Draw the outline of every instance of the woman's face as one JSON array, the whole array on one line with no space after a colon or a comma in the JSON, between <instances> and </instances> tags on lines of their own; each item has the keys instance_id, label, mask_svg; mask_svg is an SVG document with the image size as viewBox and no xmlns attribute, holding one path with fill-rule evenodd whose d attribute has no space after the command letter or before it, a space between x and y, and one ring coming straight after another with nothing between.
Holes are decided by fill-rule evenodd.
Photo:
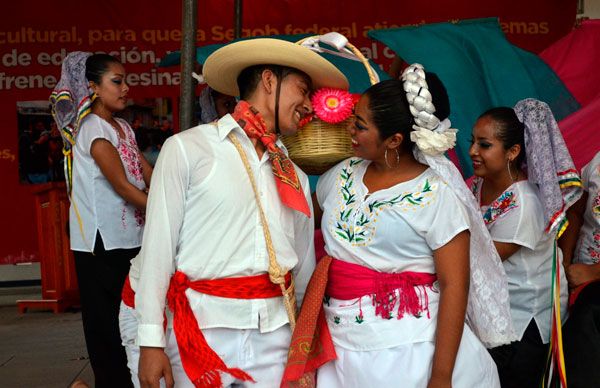
<instances>
[{"instance_id":1,"label":"woman's face","mask_svg":"<svg viewBox=\"0 0 600 388\"><path fill-rule=\"evenodd\" d=\"M218 119L229 113L233 113L234 109L236 105L236 101L235 97L226 95L218 92L214 91L213 97L216 113L217 111Z\"/></svg>"},{"instance_id":2,"label":"woman's face","mask_svg":"<svg viewBox=\"0 0 600 388\"><path fill-rule=\"evenodd\" d=\"M117 112L125 109L127 102L127 95L129 88L125 81L125 71L123 66L119 63L111 63L108 67L106 72L102 76L99 84L91 83L92 89L100 99L101 102L104 108L111 112Z\"/></svg>"},{"instance_id":3,"label":"woman's face","mask_svg":"<svg viewBox=\"0 0 600 388\"><path fill-rule=\"evenodd\" d=\"M354 155L361 158L369 160L375 160L383 157L386 148L383 141L380 138L380 134L378 129L372 121L371 112L369 108L369 96L363 95L355 107L353 118L348 128L349 133L352 139L352 146L354 151Z\"/></svg>"},{"instance_id":4,"label":"woman's face","mask_svg":"<svg viewBox=\"0 0 600 388\"><path fill-rule=\"evenodd\" d=\"M472 134L472 144L469 150L469 154L473 163L474 174L482 178L497 177L503 174L507 173L507 163L509 159L508 151L504 147L502 141L496 137L496 124L490 117L481 117L475 124Z\"/></svg>"}]
</instances>

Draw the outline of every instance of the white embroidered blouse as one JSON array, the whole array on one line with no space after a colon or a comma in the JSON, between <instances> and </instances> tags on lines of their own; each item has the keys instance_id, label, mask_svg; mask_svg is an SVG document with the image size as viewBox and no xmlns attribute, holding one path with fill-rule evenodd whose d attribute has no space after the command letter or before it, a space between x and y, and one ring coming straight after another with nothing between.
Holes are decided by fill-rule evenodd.
<instances>
[{"instance_id":1,"label":"white embroidered blouse","mask_svg":"<svg viewBox=\"0 0 600 388\"><path fill-rule=\"evenodd\" d=\"M551 319L551 298L553 253L555 241L554 236L544 232L545 226L542 205L539 200L537 186L525 180L513 183L497 199L487 206L480 206L484 221L494 241L521 245L520 249L503 262L508 279L511 311L514 326L518 339L521 339L530 321L534 319L538 327L540 335L544 343L548 343L550 339ZM564 269L561 264L561 310L565 319L568 291ZM481 190L483 179L475 178L471 186L476 199L481 203ZM563 255L557 247L557 254Z\"/></svg>"},{"instance_id":2,"label":"white embroidered blouse","mask_svg":"<svg viewBox=\"0 0 600 388\"><path fill-rule=\"evenodd\" d=\"M120 138L116 130L105 120L94 114L89 114L84 120L79 130L73 150L73 178L72 199L69 216L71 249L77 251L91 252L94 248L97 232L99 232L106 250L116 249L135 248L141 245L144 222L144 213L127 202L117 194L100 169L91 155L91 145L97 139L104 139L110 142L118 151L129 182L142 190L146 188L143 178L134 132L125 120L116 119L125 134L125 138Z\"/></svg>"},{"instance_id":3,"label":"white embroidered blouse","mask_svg":"<svg viewBox=\"0 0 600 388\"><path fill-rule=\"evenodd\" d=\"M459 233L468 229L468 220L462 205L451 190L432 169L428 169L416 178L370 194L363 182L363 177L370 162L352 157L340 163L320 177L317 187L317 196L320 206L324 211L321 227L326 245L325 249L330 256L348 262L361 265L380 272L394 273L409 271L435 273L433 251L443 246ZM327 319L335 345L352 350L373 350L390 348L403 344L434 340L437 321L439 294L436 281L432 289L426 289L430 312L419 316L406 315L399 320L394 316L387 320L377 316L370 295L352 301L346 301L327 298L324 306ZM397 312L397 305L391 312Z\"/></svg>"}]
</instances>

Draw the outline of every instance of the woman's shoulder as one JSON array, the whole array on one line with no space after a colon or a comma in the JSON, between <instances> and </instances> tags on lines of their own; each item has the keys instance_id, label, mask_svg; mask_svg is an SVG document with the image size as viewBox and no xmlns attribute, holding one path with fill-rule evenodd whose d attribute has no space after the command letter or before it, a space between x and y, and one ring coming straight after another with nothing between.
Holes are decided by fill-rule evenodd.
<instances>
[{"instance_id":1,"label":"woman's shoulder","mask_svg":"<svg viewBox=\"0 0 600 388\"><path fill-rule=\"evenodd\" d=\"M431 168L427 168L417 177L410 181L415 186L424 188L424 190L429 191L438 195L448 195L455 196L454 192L452 188L449 183L444 180L435 170Z\"/></svg>"},{"instance_id":2,"label":"woman's shoulder","mask_svg":"<svg viewBox=\"0 0 600 388\"><path fill-rule=\"evenodd\" d=\"M326 179L330 177L339 175L340 174L346 175L353 174L356 169L361 167L361 165L366 165L363 159L358 158L354 157L350 157L339 162L322 174L320 178Z\"/></svg>"},{"instance_id":3,"label":"woman's shoulder","mask_svg":"<svg viewBox=\"0 0 600 388\"><path fill-rule=\"evenodd\" d=\"M539 194L539 190L537 185L527 180L522 180L514 183L511 187L512 191L516 192L520 198L521 202L529 202L540 203Z\"/></svg>"},{"instance_id":4,"label":"woman's shoulder","mask_svg":"<svg viewBox=\"0 0 600 388\"><path fill-rule=\"evenodd\" d=\"M117 137L116 133L110 124L96 114L90 113L83 118L78 130L76 137L76 142L85 147L89 147L94 140L98 138L103 138L108 139L113 145L117 141Z\"/></svg>"},{"instance_id":5,"label":"woman's shoulder","mask_svg":"<svg viewBox=\"0 0 600 388\"><path fill-rule=\"evenodd\" d=\"M79 129L94 127L99 127L104 125L105 121L95 114L94 113L90 113L84 117L81 122Z\"/></svg>"},{"instance_id":6,"label":"woman's shoulder","mask_svg":"<svg viewBox=\"0 0 600 388\"><path fill-rule=\"evenodd\" d=\"M525 220L529 220L528 222L532 223L534 222L543 223L543 207L539 195L538 187L533 183L527 180L523 180L514 183L505 193L511 194L515 209L514 212L520 214L520 219Z\"/></svg>"}]
</instances>

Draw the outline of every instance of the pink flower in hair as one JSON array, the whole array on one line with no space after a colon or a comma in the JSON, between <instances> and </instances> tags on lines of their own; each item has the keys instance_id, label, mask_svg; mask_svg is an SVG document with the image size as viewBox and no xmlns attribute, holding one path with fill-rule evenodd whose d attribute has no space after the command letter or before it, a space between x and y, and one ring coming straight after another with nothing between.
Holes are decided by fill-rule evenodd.
<instances>
[{"instance_id":1,"label":"pink flower in hair","mask_svg":"<svg viewBox=\"0 0 600 388\"><path fill-rule=\"evenodd\" d=\"M352 113L354 102L352 95L346 91L338 89L328 88L321 88L315 92L312 98L312 103L314 111L317 117L326 122L331 123L338 123L347 119Z\"/></svg>"}]
</instances>

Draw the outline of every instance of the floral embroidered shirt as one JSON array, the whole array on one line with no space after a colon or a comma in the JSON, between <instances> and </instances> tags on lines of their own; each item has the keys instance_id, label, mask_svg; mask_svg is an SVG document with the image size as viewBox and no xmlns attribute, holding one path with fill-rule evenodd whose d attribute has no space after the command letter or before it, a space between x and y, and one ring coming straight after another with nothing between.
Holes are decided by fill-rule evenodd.
<instances>
[{"instance_id":1,"label":"floral embroidered shirt","mask_svg":"<svg viewBox=\"0 0 600 388\"><path fill-rule=\"evenodd\" d=\"M582 179L584 187L588 194L588 199L586 205L584 216L584 222L581 228L579 239L573 261L577 263L594 264L600 262L600 152L595 155L590 163L583 168L582 173Z\"/></svg>"},{"instance_id":2,"label":"floral embroidered shirt","mask_svg":"<svg viewBox=\"0 0 600 388\"><path fill-rule=\"evenodd\" d=\"M78 133L74 149L72 198L70 216L71 250L91 252L95 244L97 232L101 234L105 249L134 248L141 245L144 222L144 214L117 194L101 171L91 155L91 146L96 139L106 139L117 149L129 182L142 190L146 188L143 178L134 132L125 120L116 119L125 134L125 138L120 138L116 130L105 120L94 114L89 114L84 120Z\"/></svg>"},{"instance_id":3,"label":"floral embroidered shirt","mask_svg":"<svg viewBox=\"0 0 600 388\"><path fill-rule=\"evenodd\" d=\"M492 238L496 242L517 244L522 247L503 262L508 279L511 313L516 334L520 340L530 321L534 318L541 337L545 344L549 341L551 320L551 302L552 264L554 244L554 237L545 233L542 204L538 198L538 188L528 181L519 181L512 184L495 200L490 204L481 204L481 190L483 182L482 178L475 178L471 184L472 191L480 205L483 218ZM567 284L563 269L561 267L561 311L566 312Z\"/></svg>"},{"instance_id":4,"label":"floral embroidered shirt","mask_svg":"<svg viewBox=\"0 0 600 388\"><path fill-rule=\"evenodd\" d=\"M452 191L433 170L428 169L413 179L370 194L362 181L370 161L352 158L339 163L320 178L317 187L317 199L324 213L321 226L328 254L341 260L361 265L381 272L396 273L408 271L435 273L433 252L447 243L460 232L468 229L468 221L464 209ZM395 315L386 320L377 315L370 296L364 296L356 300L349 301L327 298L324 305L326 316L334 342L338 346L353 350L372 350L390 348L404 344L433 340L435 335L439 295L437 281L432 288L426 290L429 308L429 318L425 313L419 316L405 316L398 320Z\"/></svg>"}]
</instances>

